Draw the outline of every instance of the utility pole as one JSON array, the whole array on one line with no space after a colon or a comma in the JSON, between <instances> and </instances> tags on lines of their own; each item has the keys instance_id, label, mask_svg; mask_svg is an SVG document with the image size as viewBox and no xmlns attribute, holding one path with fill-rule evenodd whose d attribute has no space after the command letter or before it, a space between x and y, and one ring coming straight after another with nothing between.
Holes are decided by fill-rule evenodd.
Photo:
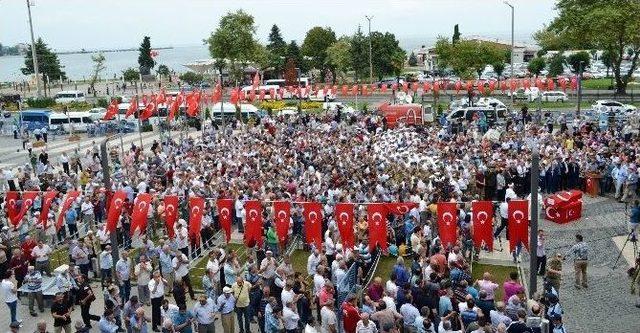
<instances>
[{"instance_id":1,"label":"utility pole","mask_svg":"<svg viewBox=\"0 0 640 333\"><path fill-rule=\"evenodd\" d=\"M103 181L105 190L111 193L112 189L108 159L109 159L107 146L107 142L114 136L112 136L105 138L100 147L101 162L103 174ZM119 258L119 249L117 245L118 244L117 233L111 231L110 235L110 239L112 246L112 258L114 262L117 262ZM119 135L122 137L122 134Z\"/></svg>"},{"instance_id":2,"label":"utility pole","mask_svg":"<svg viewBox=\"0 0 640 333\"><path fill-rule=\"evenodd\" d=\"M514 76L514 48L515 50L514 41L514 6L510 3L506 1L504 1L505 4L510 7L511 11L511 45L510 66L511 66L510 73L510 78L511 82L513 82ZM513 109L514 103L514 91L511 91L511 105Z\"/></svg>"},{"instance_id":3,"label":"utility pole","mask_svg":"<svg viewBox=\"0 0 640 333\"><path fill-rule=\"evenodd\" d=\"M579 117L581 109L582 93L582 77L583 67L584 61L580 61L579 64L579 68L577 80L577 105L576 116Z\"/></svg>"},{"instance_id":4,"label":"utility pole","mask_svg":"<svg viewBox=\"0 0 640 333\"><path fill-rule=\"evenodd\" d=\"M37 96L39 99L41 96L41 87L39 75L39 71L37 55L36 51L35 40L33 30L32 18L31 11L30 6L31 8L30 0L26 0L27 7L28 11L28 17L30 30L31 44L31 51L33 60L33 64L34 72L36 80Z\"/></svg>"},{"instance_id":5,"label":"utility pole","mask_svg":"<svg viewBox=\"0 0 640 333\"><path fill-rule=\"evenodd\" d=\"M537 248L538 224L539 213L538 200L539 176L539 156L538 145L536 139L532 139L531 147L532 155L531 160L530 185L531 189L530 220L530 232L529 237L530 249L531 249L529 273L529 297L532 299L537 290L537 257L535 253Z\"/></svg>"},{"instance_id":6,"label":"utility pole","mask_svg":"<svg viewBox=\"0 0 640 333\"><path fill-rule=\"evenodd\" d=\"M365 17L368 21L368 29L369 49L369 56L370 82L368 83L372 84L373 82L372 63L372 49L371 30L371 21L373 18L373 16L365 16Z\"/></svg>"}]
</instances>

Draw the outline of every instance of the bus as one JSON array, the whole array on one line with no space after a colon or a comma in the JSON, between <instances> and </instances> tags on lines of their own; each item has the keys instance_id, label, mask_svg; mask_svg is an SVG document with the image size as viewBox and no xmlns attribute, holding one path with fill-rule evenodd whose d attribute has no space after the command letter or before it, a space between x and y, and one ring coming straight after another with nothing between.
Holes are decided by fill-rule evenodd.
<instances>
[{"instance_id":1,"label":"bus","mask_svg":"<svg viewBox=\"0 0 640 333\"><path fill-rule=\"evenodd\" d=\"M56 103L62 104L66 104L74 102L86 102L86 98L83 92L76 90L72 90L70 91L63 91L56 93L55 97L54 98Z\"/></svg>"},{"instance_id":2,"label":"bus","mask_svg":"<svg viewBox=\"0 0 640 333\"><path fill-rule=\"evenodd\" d=\"M38 129L47 128L49 124L49 119L52 111L48 109L32 109L28 110L19 112L19 118L18 123L22 126L24 130L28 131L32 131Z\"/></svg>"},{"instance_id":3,"label":"bus","mask_svg":"<svg viewBox=\"0 0 640 333\"><path fill-rule=\"evenodd\" d=\"M87 112L68 112L68 114L60 113L52 113L49 118L49 129L54 131L60 128L66 132L70 132L72 127L74 132L87 132L88 128L94 124L93 118L91 113Z\"/></svg>"}]
</instances>

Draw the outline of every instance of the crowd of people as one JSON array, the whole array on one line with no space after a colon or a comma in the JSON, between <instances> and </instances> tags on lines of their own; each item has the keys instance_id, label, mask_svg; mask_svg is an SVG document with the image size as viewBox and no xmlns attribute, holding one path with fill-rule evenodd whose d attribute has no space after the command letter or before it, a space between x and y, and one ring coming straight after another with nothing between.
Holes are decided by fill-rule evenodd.
<instances>
[{"instance_id":1,"label":"crowd of people","mask_svg":"<svg viewBox=\"0 0 640 333\"><path fill-rule=\"evenodd\" d=\"M551 131L529 121L527 117L509 119L504 127L479 125L477 118L458 127L386 128L377 116L344 115L340 113L230 122L226 128L210 127L201 135L157 142L146 148L133 145L122 154L117 146L109 152L112 188L104 188L100 151L95 144L84 153L78 151L49 158L46 148L29 153L35 156L27 164L0 170L0 191L59 190L44 221L40 223L41 196L16 226L3 217L0 251L0 272L7 272L1 291L15 321L18 294L27 295L32 316L42 312L43 280L53 279L57 291L52 309L55 331L71 332L70 312L79 305L83 321L76 326L87 330L95 321L102 332L190 331L194 322L199 332L213 332L218 318L225 332L251 332L251 323L256 322L261 332L336 331L341 324L345 332L534 332L547 320L555 332L565 332L559 298L563 256L553 254L547 264L543 232L535 255L545 259L538 272L548 278L543 292L529 300L514 273L508 281L494 281L489 273L474 282L469 271L474 251L471 240L471 200L496 201L495 237L501 239L506 222L505 201L530 196L530 154L534 140L541 154L539 187L545 192L586 187L587 176L600 175L602 193L613 193L615 197L628 202L637 196L639 141L612 127L604 131L595 127L569 123ZM266 246L250 248L243 262L234 251L219 245L204 250L208 259L205 272L193 270L194 244L189 237L187 200L182 200L174 239L166 233L164 195L195 196L206 198L201 234L205 244L220 228L215 202L219 198L234 198L234 226L241 234L246 223L243 202L252 199L264 201L288 200L292 201L290 236L305 234L301 202L316 201L324 204L323 247L311 247L306 271L295 270L275 234L273 211L268 205L264 211ZM336 288L352 266L358 284L364 284L372 265L365 206L357 206L354 226L357 245L353 248L343 246L333 213L336 202L414 202L418 205L402 216L389 216L388 233L391 254L399 257L391 276L375 277L364 293L350 295L339 305ZM437 202L458 201L458 245L444 248L439 241L436 220ZM150 193L154 197L148 215L148 228L139 236L130 238L131 212L138 193ZM114 239L104 226L109 191L124 190L127 196ZM62 228L56 229L57 213L67 191L78 189L83 194L64 215ZM96 298L89 281L99 276L104 296L104 312L97 316L90 312ZM52 273L53 249L67 247L68 265ZM585 261L586 247L575 247L568 254ZM498 142L484 136L486 129L501 130ZM201 280L202 292L195 295L193 281ZM111 256L114 247L120 248L120 259ZM586 278L575 287L586 287ZM150 317L144 306L151 306Z\"/></svg>"}]
</instances>

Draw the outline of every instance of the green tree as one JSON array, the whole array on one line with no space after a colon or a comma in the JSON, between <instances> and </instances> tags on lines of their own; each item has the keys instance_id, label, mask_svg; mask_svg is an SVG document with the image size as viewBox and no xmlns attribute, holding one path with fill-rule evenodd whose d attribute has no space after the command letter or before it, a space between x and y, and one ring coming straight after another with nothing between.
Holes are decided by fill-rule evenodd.
<instances>
[{"instance_id":1,"label":"green tree","mask_svg":"<svg viewBox=\"0 0 640 333\"><path fill-rule=\"evenodd\" d=\"M89 85L93 93L94 97L96 97L96 94L95 85L98 81L100 72L107 68L104 64L105 60L105 57L103 53L99 53L95 55L90 56L94 64L93 67L92 75L91 76Z\"/></svg>"},{"instance_id":2,"label":"green tree","mask_svg":"<svg viewBox=\"0 0 640 333\"><path fill-rule=\"evenodd\" d=\"M528 64L527 68L530 73L536 76L536 77L540 75L541 71L546 67L546 63L545 59L540 57L536 57L536 58L531 59Z\"/></svg>"},{"instance_id":3,"label":"green tree","mask_svg":"<svg viewBox=\"0 0 640 333\"><path fill-rule=\"evenodd\" d=\"M286 54L287 64L288 66L288 61L289 59L293 60L294 66L300 68L304 72L306 68L305 64L300 48L294 40L293 39L289 45L288 45Z\"/></svg>"},{"instance_id":4,"label":"green tree","mask_svg":"<svg viewBox=\"0 0 640 333\"><path fill-rule=\"evenodd\" d=\"M36 41L35 46L39 72L43 78L45 95L47 90L47 81L44 77L48 77L51 79L66 78L66 73L62 71L62 67L58 58L57 54L54 53L40 37ZM24 60L25 67L21 68L21 72L25 75L34 74L33 61L32 52L27 52L25 56L25 62Z\"/></svg>"},{"instance_id":5,"label":"green tree","mask_svg":"<svg viewBox=\"0 0 640 333\"><path fill-rule=\"evenodd\" d=\"M607 50L603 51L603 52L601 56L601 60L603 64L606 68L606 77L609 77L611 66L612 68L613 62L613 54L609 51Z\"/></svg>"},{"instance_id":6,"label":"green tree","mask_svg":"<svg viewBox=\"0 0 640 333\"><path fill-rule=\"evenodd\" d=\"M494 70L498 77L501 77L504 71L505 67L505 62L501 61L500 61L493 63L492 66Z\"/></svg>"},{"instance_id":7,"label":"green tree","mask_svg":"<svg viewBox=\"0 0 640 333\"><path fill-rule=\"evenodd\" d=\"M266 49L268 52L270 67L273 67L274 71L281 72L284 70L285 60L287 53L287 44L282 37L281 32L278 26L274 24L271 29L268 39L269 43L267 44Z\"/></svg>"},{"instance_id":8,"label":"green tree","mask_svg":"<svg viewBox=\"0 0 640 333\"><path fill-rule=\"evenodd\" d=\"M351 38L347 36L344 36L340 38L327 49L327 60L331 67L335 68L336 74L338 74L334 76L334 82L337 75L341 80L345 81L347 72L351 69Z\"/></svg>"},{"instance_id":9,"label":"green tree","mask_svg":"<svg viewBox=\"0 0 640 333\"><path fill-rule=\"evenodd\" d=\"M626 94L626 87L638 65L638 58L640 54L640 7L640 1L634 0L561 0L556 3L557 16L546 30L560 36L575 49L598 49L612 52L612 65L617 94ZM631 49L633 53L628 68L623 71L622 64L626 49Z\"/></svg>"},{"instance_id":10,"label":"green tree","mask_svg":"<svg viewBox=\"0 0 640 333\"><path fill-rule=\"evenodd\" d=\"M139 48L138 65L139 63L140 73L143 75L148 75L151 69L155 66L155 62L151 54L152 48L151 50L150 36L144 36L143 40Z\"/></svg>"},{"instance_id":11,"label":"green tree","mask_svg":"<svg viewBox=\"0 0 640 333\"><path fill-rule=\"evenodd\" d=\"M187 71L179 76L179 79L189 85L193 86L201 83L204 79L202 74L199 74L191 71Z\"/></svg>"},{"instance_id":12,"label":"green tree","mask_svg":"<svg viewBox=\"0 0 640 333\"><path fill-rule=\"evenodd\" d=\"M354 77L356 81L368 75L368 70L369 49L368 40L363 34L359 26L358 29L354 35L351 39L351 67L354 71Z\"/></svg>"},{"instance_id":13,"label":"green tree","mask_svg":"<svg viewBox=\"0 0 640 333\"><path fill-rule=\"evenodd\" d=\"M414 52L411 52L408 59L408 65L413 67L417 66L418 62L418 60Z\"/></svg>"},{"instance_id":14,"label":"green tree","mask_svg":"<svg viewBox=\"0 0 640 333\"><path fill-rule=\"evenodd\" d=\"M435 46L435 52L437 56L439 67L449 67L459 76L466 79L475 78L474 72L479 77L482 73L487 65L493 65L495 70L495 65L504 61L504 49L492 43L482 43L477 41L467 40L461 40L455 44L450 43L446 38L439 37Z\"/></svg>"},{"instance_id":15,"label":"green tree","mask_svg":"<svg viewBox=\"0 0 640 333\"><path fill-rule=\"evenodd\" d=\"M130 67L123 71L123 79L125 82L129 82L131 83L135 82L139 80L139 71L135 69Z\"/></svg>"},{"instance_id":16,"label":"green tree","mask_svg":"<svg viewBox=\"0 0 640 333\"><path fill-rule=\"evenodd\" d=\"M580 69L580 65L582 64L582 68L583 70L590 65L590 63L591 57L589 53L585 51L579 51L581 52L574 53L568 56L566 60L566 61L572 69L573 73L579 73Z\"/></svg>"},{"instance_id":17,"label":"green tree","mask_svg":"<svg viewBox=\"0 0 640 333\"><path fill-rule=\"evenodd\" d=\"M258 43L255 38L256 28L254 24L254 17L241 10L232 13L228 13L221 18L218 28L211 34L207 41L211 57L217 59L225 59L228 63L229 69L232 79L238 80L242 79L243 67L255 59L256 50Z\"/></svg>"},{"instance_id":18,"label":"green tree","mask_svg":"<svg viewBox=\"0 0 640 333\"><path fill-rule=\"evenodd\" d=\"M566 62L566 60L564 56L560 53L555 53L552 57L548 59L549 72L549 76L554 77L560 75L564 73L564 66Z\"/></svg>"},{"instance_id":19,"label":"green tree","mask_svg":"<svg viewBox=\"0 0 640 333\"><path fill-rule=\"evenodd\" d=\"M327 56L326 49L336 41L336 36L334 31L330 28L324 28L316 26L312 28L307 32L303 43L301 49L303 55L310 58L309 63L312 68L318 69L322 72L328 68Z\"/></svg>"},{"instance_id":20,"label":"green tree","mask_svg":"<svg viewBox=\"0 0 640 333\"><path fill-rule=\"evenodd\" d=\"M156 71L156 72L160 77L161 79L165 77L169 78L169 82L171 82L170 70L169 69L167 65L162 64L160 65L159 65Z\"/></svg>"},{"instance_id":21,"label":"green tree","mask_svg":"<svg viewBox=\"0 0 640 333\"><path fill-rule=\"evenodd\" d=\"M454 27L454 32L452 38L452 44L456 44L460 39L461 35L459 31L459 27L458 24L455 24Z\"/></svg>"},{"instance_id":22,"label":"green tree","mask_svg":"<svg viewBox=\"0 0 640 333\"><path fill-rule=\"evenodd\" d=\"M398 76L402 73L397 73L398 66L404 68L404 63L406 59L405 51L399 46L399 41L396 39L394 34L388 32L383 33L374 30L371 34L372 53L376 56L372 58L373 73L379 80L388 75L394 75ZM366 45L365 50L364 64L365 68L368 67L368 45ZM402 66L400 66L400 58L402 58Z\"/></svg>"},{"instance_id":23,"label":"green tree","mask_svg":"<svg viewBox=\"0 0 640 333\"><path fill-rule=\"evenodd\" d=\"M545 24L541 29L537 31L533 34L533 38L541 48L546 54L546 51L562 51L570 48L572 46L568 42L566 38L560 33L552 30Z\"/></svg>"}]
</instances>

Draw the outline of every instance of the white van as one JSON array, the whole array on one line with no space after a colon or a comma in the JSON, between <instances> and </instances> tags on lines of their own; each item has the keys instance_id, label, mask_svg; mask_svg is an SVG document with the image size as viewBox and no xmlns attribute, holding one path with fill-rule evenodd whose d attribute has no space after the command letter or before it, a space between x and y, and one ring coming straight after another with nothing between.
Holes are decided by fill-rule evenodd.
<instances>
[{"instance_id":1,"label":"white van","mask_svg":"<svg viewBox=\"0 0 640 333\"><path fill-rule=\"evenodd\" d=\"M262 90L264 90L265 94L265 100L269 100L273 99L277 100L281 99L278 93L280 86L276 85L264 85L257 87L255 90L255 99L259 99L261 89ZM252 86L246 86L241 89L244 94L246 100L249 100L249 96L250 92L253 88ZM272 89L275 95L276 96L271 97L271 91Z\"/></svg>"},{"instance_id":2,"label":"white van","mask_svg":"<svg viewBox=\"0 0 640 333\"><path fill-rule=\"evenodd\" d=\"M506 120L507 113L507 109L498 107L494 108L494 107L479 106L477 107L464 107L455 109L450 111L446 118L450 122L456 122L460 119L469 121L473 120L477 113L482 112L484 113L489 124L500 123Z\"/></svg>"},{"instance_id":3,"label":"white van","mask_svg":"<svg viewBox=\"0 0 640 333\"><path fill-rule=\"evenodd\" d=\"M236 117L236 106L230 103L222 103L218 102L211 107L210 112L211 110L212 119L217 122L221 122L223 115L225 119L232 119ZM243 120L253 117L258 118L259 116L259 111L257 107L251 104L247 103L239 104L240 108L240 112Z\"/></svg>"},{"instance_id":4,"label":"white van","mask_svg":"<svg viewBox=\"0 0 640 333\"><path fill-rule=\"evenodd\" d=\"M71 103L74 102L86 102L86 98L83 92L76 90L72 90L74 91L63 91L56 93L54 99L56 103L65 104Z\"/></svg>"},{"instance_id":5,"label":"white van","mask_svg":"<svg viewBox=\"0 0 640 333\"><path fill-rule=\"evenodd\" d=\"M564 102L568 101L568 97L567 97L566 93L565 93L561 91L546 91L542 93L541 97L542 101L551 102Z\"/></svg>"},{"instance_id":6,"label":"white van","mask_svg":"<svg viewBox=\"0 0 640 333\"><path fill-rule=\"evenodd\" d=\"M69 112L68 114L58 113L51 113L49 119L49 129L53 131L61 127L65 132L71 132L72 126L74 132L87 132L88 127L94 124L91 113L87 112Z\"/></svg>"}]
</instances>

